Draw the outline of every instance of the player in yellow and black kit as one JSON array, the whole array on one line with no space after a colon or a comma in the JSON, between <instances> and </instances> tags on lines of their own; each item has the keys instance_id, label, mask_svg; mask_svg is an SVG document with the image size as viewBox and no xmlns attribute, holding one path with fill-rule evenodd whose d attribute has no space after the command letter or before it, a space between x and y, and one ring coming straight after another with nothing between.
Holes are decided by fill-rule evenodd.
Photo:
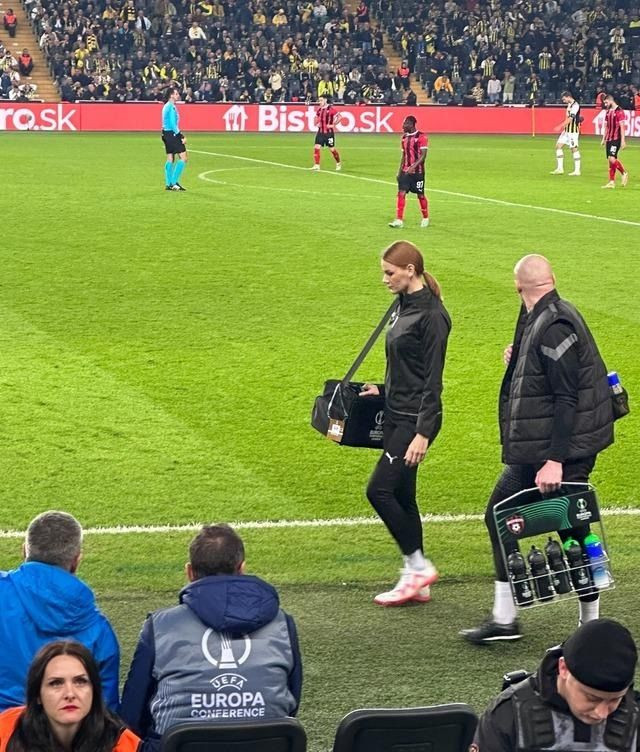
<instances>
[{"instance_id":1,"label":"player in yellow and black kit","mask_svg":"<svg viewBox=\"0 0 640 752\"><path fill-rule=\"evenodd\" d=\"M563 147L568 146L573 154L574 166L574 171L568 174L571 176L580 176L581 172L581 158L579 150L579 138L581 126L583 118L580 112L581 108L580 105L569 91L562 92L562 100L566 107L565 117L561 124L556 127L556 132L561 132L556 144L556 148L557 168L550 174L564 174L563 164L564 160Z\"/></svg>"}]
</instances>

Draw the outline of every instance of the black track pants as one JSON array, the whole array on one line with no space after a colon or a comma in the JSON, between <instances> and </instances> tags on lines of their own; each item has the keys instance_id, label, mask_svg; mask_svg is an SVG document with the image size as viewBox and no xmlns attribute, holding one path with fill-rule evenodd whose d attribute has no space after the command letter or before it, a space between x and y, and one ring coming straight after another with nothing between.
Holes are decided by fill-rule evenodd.
<instances>
[{"instance_id":1,"label":"black track pants","mask_svg":"<svg viewBox=\"0 0 640 752\"><path fill-rule=\"evenodd\" d=\"M370 479L367 489L367 497L397 543L403 554L408 555L423 548L422 525L416 499L416 485L417 467L408 467L405 463L404 458L407 448L416 435L416 424L414 419L396 415L386 411L384 422L384 450Z\"/></svg>"}]
</instances>

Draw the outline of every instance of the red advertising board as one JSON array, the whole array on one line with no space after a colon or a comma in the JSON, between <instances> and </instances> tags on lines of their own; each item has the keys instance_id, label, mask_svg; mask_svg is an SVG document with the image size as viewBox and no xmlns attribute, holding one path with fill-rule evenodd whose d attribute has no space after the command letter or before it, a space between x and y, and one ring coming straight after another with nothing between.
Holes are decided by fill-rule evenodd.
<instances>
[{"instance_id":1,"label":"red advertising board","mask_svg":"<svg viewBox=\"0 0 640 752\"><path fill-rule=\"evenodd\" d=\"M417 116L419 128L430 133L502 134L550 134L563 118L564 112L558 108L491 107L446 107L432 106L411 108L403 107L341 106L342 120L335 130L350 133L399 133L404 116L411 114ZM107 103L48 103L38 104L2 102L0 106L0 131L159 131L162 105L158 103L111 104ZM314 106L294 104L251 105L225 103L221 104L195 104L179 106L181 128L186 132L308 132L314 130ZM591 108L583 108L584 122L582 128L584 134L602 135L603 113ZM628 136L640 137L640 114L627 111L626 132Z\"/></svg>"}]
</instances>

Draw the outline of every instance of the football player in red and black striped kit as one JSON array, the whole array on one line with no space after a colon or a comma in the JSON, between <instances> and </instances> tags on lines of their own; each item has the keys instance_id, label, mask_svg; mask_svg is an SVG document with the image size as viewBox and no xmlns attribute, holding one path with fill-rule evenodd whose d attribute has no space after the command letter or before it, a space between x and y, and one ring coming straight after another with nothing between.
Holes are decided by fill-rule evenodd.
<instances>
[{"instance_id":1,"label":"football player in red and black striped kit","mask_svg":"<svg viewBox=\"0 0 640 752\"><path fill-rule=\"evenodd\" d=\"M320 96L318 101L320 105L315 116L315 124L318 129L315 139L314 152L314 165L312 169L316 171L320 169L320 162L321 148L328 147L336 163L336 170L340 172L341 168L340 154L335 147L335 132L334 127L340 122L341 118L340 114L331 103L331 99L326 96Z\"/></svg>"},{"instance_id":2,"label":"football player in red and black striped kit","mask_svg":"<svg viewBox=\"0 0 640 752\"><path fill-rule=\"evenodd\" d=\"M624 112L615 101L613 95L609 95L604 99L605 111L605 125L601 145L605 145L605 150L609 165L609 182L601 187L609 189L615 188L615 179L617 170L621 173L621 180L622 186L626 186L628 181L628 174L618 157L620 151L626 147L624 124L626 117Z\"/></svg>"},{"instance_id":3,"label":"football player in red and black striped kit","mask_svg":"<svg viewBox=\"0 0 640 752\"><path fill-rule=\"evenodd\" d=\"M402 153L402 158L397 177L398 187L396 219L388 224L392 228L400 228L404 226L403 220L406 201L406 195L409 191L417 195L422 215L421 227L427 227L429 223L428 200L424 193L425 183L425 162L427 154L428 144L427 136L417 129L417 119L412 116L407 116L403 122Z\"/></svg>"}]
</instances>

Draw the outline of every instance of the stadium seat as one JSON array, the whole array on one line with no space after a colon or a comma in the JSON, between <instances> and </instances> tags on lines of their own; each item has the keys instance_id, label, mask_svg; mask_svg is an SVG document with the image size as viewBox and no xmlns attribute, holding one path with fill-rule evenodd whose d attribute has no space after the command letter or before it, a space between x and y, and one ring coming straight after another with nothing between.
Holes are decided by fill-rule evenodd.
<instances>
[{"instance_id":1,"label":"stadium seat","mask_svg":"<svg viewBox=\"0 0 640 752\"><path fill-rule=\"evenodd\" d=\"M345 716L337 729L333 752L393 752L398 749L407 752L467 752L472 741L478 718L472 708L465 704L448 704L440 706L399 709L362 709L353 711Z\"/></svg>"},{"instance_id":2,"label":"stadium seat","mask_svg":"<svg viewBox=\"0 0 640 752\"><path fill-rule=\"evenodd\" d=\"M188 722L175 725L164 734L161 741L161 752L236 752L306 752L306 734L301 724L291 717L283 719L244 723Z\"/></svg>"}]
</instances>

